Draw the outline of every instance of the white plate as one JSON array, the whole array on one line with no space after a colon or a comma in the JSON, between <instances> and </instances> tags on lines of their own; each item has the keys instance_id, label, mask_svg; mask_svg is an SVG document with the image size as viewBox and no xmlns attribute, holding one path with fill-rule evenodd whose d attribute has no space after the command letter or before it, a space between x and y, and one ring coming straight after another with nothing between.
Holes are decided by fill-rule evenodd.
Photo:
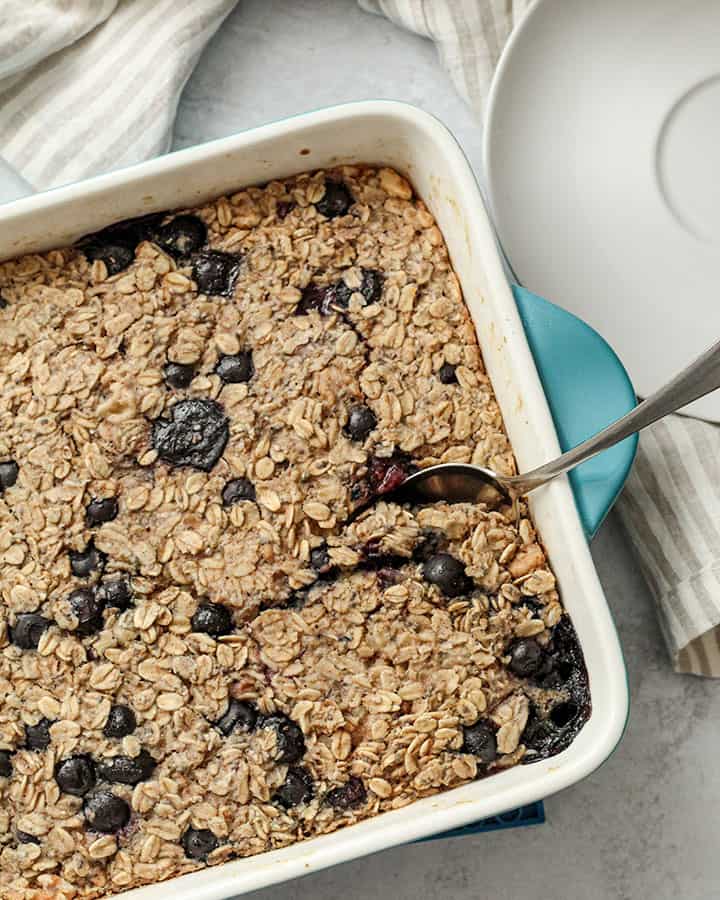
<instances>
[{"instance_id":1,"label":"white plate","mask_svg":"<svg viewBox=\"0 0 720 900\"><path fill-rule=\"evenodd\" d=\"M720 1L710 0L539 0L510 40L498 68L489 100L485 139L485 160L492 213L501 243L517 275L527 287L574 312L601 332L622 358L641 396L653 391L720 336ZM688 411L720 422L720 391L689 406Z\"/></svg>"}]
</instances>

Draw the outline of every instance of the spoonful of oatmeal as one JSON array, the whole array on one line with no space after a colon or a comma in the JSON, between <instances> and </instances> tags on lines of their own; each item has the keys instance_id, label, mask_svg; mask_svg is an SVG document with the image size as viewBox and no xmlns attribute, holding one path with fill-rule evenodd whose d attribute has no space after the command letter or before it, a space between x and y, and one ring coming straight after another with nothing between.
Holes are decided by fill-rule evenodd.
<instances>
[{"instance_id":1,"label":"spoonful of oatmeal","mask_svg":"<svg viewBox=\"0 0 720 900\"><path fill-rule=\"evenodd\" d=\"M452 463L433 465L413 473L392 490L395 499L418 503L446 500L452 502L476 502L489 500L493 490L504 496L522 496L540 487L658 420L720 387L720 340L707 350L669 382L637 406L630 412L595 435L548 463L520 475L506 475L490 469L470 464Z\"/></svg>"}]
</instances>

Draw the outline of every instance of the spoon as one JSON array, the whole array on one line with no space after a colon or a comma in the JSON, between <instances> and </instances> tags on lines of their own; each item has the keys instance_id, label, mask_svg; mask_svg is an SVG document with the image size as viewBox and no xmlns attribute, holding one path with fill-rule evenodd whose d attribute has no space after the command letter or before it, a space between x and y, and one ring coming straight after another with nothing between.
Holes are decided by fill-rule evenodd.
<instances>
[{"instance_id":1,"label":"spoon","mask_svg":"<svg viewBox=\"0 0 720 900\"><path fill-rule=\"evenodd\" d=\"M720 387L720 341L712 346L670 381L627 414L596 434L554 460L522 474L509 476L490 469L470 464L451 463L429 466L409 476L393 493L395 498L411 502L423 502L445 500L451 502L476 502L488 500L488 488L493 488L503 496L514 497L525 495L660 419Z\"/></svg>"}]
</instances>

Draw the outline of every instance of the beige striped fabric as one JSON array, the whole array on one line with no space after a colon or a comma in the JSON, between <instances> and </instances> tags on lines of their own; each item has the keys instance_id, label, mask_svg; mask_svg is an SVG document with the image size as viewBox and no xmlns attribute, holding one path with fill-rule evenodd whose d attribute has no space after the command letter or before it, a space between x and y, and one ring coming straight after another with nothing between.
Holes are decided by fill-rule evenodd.
<instances>
[{"instance_id":1,"label":"beige striped fabric","mask_svg":"<svg viewBox=\"0 0 720 900\"><path fill-rule=\"evenodd\" d=\"M632 541L657 604L661 626L677 671L716 677L720 674L720 428L688 417L673 416L647 429L641 436L638 457L617 507Z\"/></svg>"},{"instance_id":2,"label":"beige striped fabric","mask_svg":"<svg viewBox=\"0 0 720 900\"><path fill-rule=\"evenodd\" d=\"M32 185L40 190L141 161L169 150L177 103L182 90L203 48L237 0L0 0L0 154Z\"/></svg>"},{"instance_id":3,"label":"beige striped fabric","mask_svg":"<svg viewBox=\"0 0 720 900\"><path fill-rule=\"evenodd\" d=\"M0 154L38 190L124 166L167 151L179 95L204 46L237 2L228 0L0 0ZM662 629L677 671L720 677L720 428L687 418L673 417L643 433L637 462L618 506L656 600ZM509 34L527 10L531 0L358 0L360 6L437 43L440 59L461 95L481 118L495 65Z\"/></svg>"}]
</instances>

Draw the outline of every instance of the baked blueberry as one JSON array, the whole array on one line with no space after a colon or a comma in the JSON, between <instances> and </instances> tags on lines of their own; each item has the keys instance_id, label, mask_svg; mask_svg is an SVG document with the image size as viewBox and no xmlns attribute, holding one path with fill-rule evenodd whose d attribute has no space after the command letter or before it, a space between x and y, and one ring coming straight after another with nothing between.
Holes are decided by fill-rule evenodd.
<instances>
[{"instance_id":1,"label":"baked blueberry","mask_svg":"<svg viewBox=\"0 0 720 900\"><path fill-rule=\"evenodd\" d=\"M19 466L15 460L5 460L0 463L0 495L7 489L15 485L19 471Z\"/></svg>"},{"instance_id":2,"label":"baked blueberry","mask_svg":"<svg viewBox=\"0 0 720 900\"><path fill-rule=\"evenodd\" d=\"M0 293L0 310L6 309L8 305L9 305L7 299L3 296Z\"/></svg>"},{"instance_id":3,"label":"baked blueberry","mask_svg":"<svg viewBox=\"0 0 720 900\"><path fill-rule=\"evenodd\" d=\"M100 260L105 263L108 276L112 276L127 268L133 261L135 257L134 249L124 244L110 241L104 242L99 241L89 242L82 247L83 253L90 262Z\"/></svg>"},{"instance_id":4,"label":"baked blueberry","mask_svg":"<svg viewBox=\"0 0 720 900\"><path fill-rule=\"evenodd\" d=\"M543 660L543 652L537 641L531 638L523 638L513 642L507 650L510 657L508 668L516 675L523 678L531 677L540 670Z\"/></svg>"},{"instance_id":5,"label":"baked blueberry","mask_svg":"<svg viewBox=\"0 0 720 900\"><path fill-rule=\"evenodd\" d=\"M329 553L327 544L324 542L316 547L311 549L310 554L310 564L313 569L321 575L328 575L333 569L333 565Z\"/></svg>"},{"instance_id":6,"label":"baked blueberry","mask_svg":"<svg viewBox=\"0 0 720 900\"><path fill-rule=\"evenodd\" d=\"M331 219L336 217L346 215L354 200L346 185L342 182L327 179L325 182L325 192L323 196L315 205L318 212L327 218Z\"/></svg>"},{"instance_id":7,"label":"baked blueberry","mask_svg":"<svg viewBox=\"0 0 720 900\"><path fill-rule=\"evenodd\" d=\"M172 389L183 389L188 387L192 381L195 375L195 369L193 365L174 362L167 362L163 369L163 376L166 386Z\"/></svg>"},{"instance_id":8,"label":"baked blueberry","mask_svg":"<svg viewBox=\"0 0 720 900\"><path fill-rule=\"evenodd\" d=\"M158 229L156 235L156 241L166 252L177 258L189 255L201 249L207 239L207 228L205 224L199 217L189 214L183 214L176 217Z\"/></svg>"},{"instance_id":9,"label":"baked blueberry","mask_svg":"<svg viewBox=\"0 0 720 900\"><path fill-rule=\"evenodd\" d=\"M495 760L497 753L497 745L495 729L491 722L481 719L471 725L463 727L463 740L462 751L475 755L482 764L487 765Z\"/></svg>"},{"instance_id":10,"label":"baked blueberry","mask_svg":"<svg viewBox=\"0 0 720 900\"><path fill-rule=\"evenodd\" d=\"M251 351L242 351L237 354L221 356L215 367L215 372L223 382L232 384L248 382L254 373L254 369Z\"/></svg>"},{"instance_id":11,"label":"baked blueberry","mask_svg":"<svg viewBox=\"0 0 720 900\"><path fill-rule=\"evenodd\" d=\"M163 217L163 213L154 213L121 221L83 238L78 243L78 247L90 262L99 259L104 260L109 277L130 266L135 256L135 249L141 241L151 239L154 235L157 226Z\"/></svg>"},{"instance_id":12,"label":"baked blueberry","mask_svg":"<svg viewBox=\"0 0 720 900\"><path fill-rule=\"evenodd\" d=\"M376 497L384 495L395 490L417 469L407 457L400 453L396 453L389 457L379 457L371 456L368 462L368 470L365 478L355 483L351 490L351 498L361 506Z\"/></svg>"},{"instance_id":13,"label":"baked blueberry","mask_svg":"<svg viewBox=\"0 0 720 900\"><path fill-rule=\"evenodd\" d=\"M192 630L216 637L228 634L233 630L233 622L231 614L228 608L218 603L207 602L201 604L193 615L191 620Z\"/></svg>"},{"instance_id":14,"label":"baked blueberry","mask_svg":"<svg viewBox=\"0 0 720 900\"><path fill-rule=\"evenodd\" d=\"M288 767L285 780L272 797L273 802L287 809L294 807L302 803L310 802L314 793L312 777L304 767Z\"/></svg>"},{"instance_id":15,"label":"baked blueberry","mask_svg":"<svg viewBox=\"0 0 720 900\"><path fill-rule=\"evenodd\" d=\"M299 725L286 715L279 713L263 719L262 723L263 727L271 727L275 729L276 735L276 761L280 763L294 763L300 760L304 754L306 749L304 735Z\"/></svg>"},{"instance_id":16,"label":"baked blueberry","mask_svg":"<svg viewBox=\"0 0 720 900\"><path fill-rule=\"evenodd\" d=\"M138 725L134 711L130 707L120 704L115 704L111 708L107 719L103 729L103 735L108 738L122 738L132 733Z\"/></svg>"},{"instance_id":17,"label":"baked blueberry","mask_svg":"<svg viewBox=\"0 0 720 900\"><path fill-rule=\"evenodd\" d=\"M190 827L184 833L181 839L181 843L187 857L197 860L206 861L208 857L219 845L219 839L208 829L197 829Z\"/></svg>"},{"instance_id":18,"label":"baked blueberry","mask_svg":"<svg viewBox=\"0 0 720 900\"><path fill-rule=\"evenodd\" d=\"M256 497L256 491L254 486L249 479L242 477L240 478L232 479L226 483L222 491L222 499L223 505L227 507L244 500L255 501Z\"/></svg>"},{"instance_id":19,"label":"baked blueberry","mask_svg":"<svg viewBox=\"0 0 720 900\"><path fill-rule=\"evenodd\" d=\"M424 562L441 551L448 541L446 535L442 532L432 528L423 528L420 534L420 538L417 544L413 550L412 557L413 561L420 561Z\"/></svg>"},{"instance_id":20,"label":"baked blueberry","mask_svg":"<svg viewBox=\"0 0 720 900\"><path fill-rule=\"evenodd\" d=\"M119 608L122 611L128 608L132 605L132 589L129 579L121 577L117 579L102 582L96 589L96 598L98 603L105 607Z\"/></svg>"},{"instance_id":21,"label":"baked blueberry","mask_svg":"<svg viewBox=\"0 0 720 900\"><path fill-rule=\"evenodd\" d=\"M444 385L456 384L458 380L456 374L456 366L449 363L445 362L438 371L438 378Z\"/></svg>"},{"instance_id":22,"label":"baked blueberry","mask_svg":"<svg viewBox=\"0 0 720 900\"><path fill-rule=\"evenodd\" d=\"M71 609L78 621L75 633L84 636L90 635L102 629L103 625L103 603L94 590L87 588L81 588L72 592L68 598Z\"/></svg>"},{"instance_id":23,"label":"baked blueberry","mask_svg":"<svg viewBox=\"0 0 720 900\"><path fill-rule=\"evenodd\" d=\"M278 201L276 205L276 214L279 219L284 219L296 206L295 202L291 201Z\"/></svg>"},{"instance_id":24,"label":"baked blueberry","mask_svg":"<svg viewBox=\"0 0 720 900\"><path fill-rule=\"evenodd\" d=\"M10 627L9 635L11 642L22 649L28 650L37 648L42 635L51 624L51 620L43 616L36 613L21 613L17 615L15 625Z\"/></svg>"},{"instance_id":25,"label":"baked blueberry","mask_svg":"<svg viewBox=\"0 0 720 900\"><path fill-rule=\"evenodd\" d=\"M207 250L193 255L193 277L197 284L199 293L216 296L232 296L235 284L240 271L241 258L237 255L215 250Z\"/></svg>"},{"instance_id":26,"label":"baked blueberry","mask_svg":"<svg viewBox=\"0 0 720 900\"><path fill-rule=\"evenodd\" d=\"M59 761L55 767L55 779L62 792L79 797L86 795L94 786L96 781L94 761L88 754L78 754Z\"/></svg>"},{"instance_id":27,"label":"baked blueberry","mask_svg":"<svg viewBox=\"0 0 720 900\"><path fill-rule=\"evenodd\" d=\"M110 782L119 783L133 786L150 778L158 762L145 750L141 750L137 757L120 755L100 761L97 766L97 771L100 778Z\"/></svg>"},{"instance_id":28,"label":"baked blueberry","mask_svg":"<svg viewBox=\"0 0 720 900\"><path fill-rule=\"evenodd\" d=\"M109 498L94 498L86 505L86 522L89 527L100 525L113 520L117 517L119 509L117 500L114 496Z\"/></svg>"},{"instance_id":29,"label":"baked blueberry","mask_svg":"<svg viewBox=\"0 0 720 900\"><path fill-rule=\"evenodd\" d=\"M108 790L101 790L83 800L83 811L89 829L95 831L107 834L116 833L128 824L130 817L130 807L125 801Z\"/></svg>"},{"instance_id":30,"label":"baked blueberry","mask_svg":"<svg viewBox=\"0 0 720 900\"><path fill-rule=\"evenodd\" d=\"M353 441L363 442L374 429L377 425L377 420L375 415L371 409L364 405L358 405L353 407L350 411L347 424L345 428L347 434Z\"/></svg>"},{"instance_id":31,"label":"baked blueberry","mask_svg":"<svg viewBox=\"0 0 720 900\"><path fill-rule=\"evenodd\" d=\"M39 838L33 835L26 832L20 830L16 830L16 838L19 844L34 844L39 845L41 842Z\"/></svg>"},{"instance_id":32,"label":"baked blueberry","mask_svg":"<svg viewBox=\"0 0 720 900\"><path fill-rule=\"evenodd\" d=\"M71 571L74 576L83 578L87 577L96 571L103 571L107 560L107 555L96 548L93 540L91 540L82 551L69 550L69 558Z\"/></svg>"},{"instance_id":33,"label":"baked blueberry","mask_svg":"<svg viewBox=\"0 0 720 900\"><path fill-rule=\"evenodd\" d=\"M360 291L364 298L367 305L377 302L381 299L384 280L384 276L378 270L370 269L363 269Z\"/></svg>"},{"instance_id":34,"label":"baked blueberry","mask_svg":"<svg viewBox=\"0 0 720 900\"><path fill-rule=\"evenodd\" d=\"M566 701L558 704L551 709L549 716L551 721L559 728L564 728L569 725L575 719L579 712L578 705L572 701Z\"/></svg>"},{"instance_id":35,"label":"baked blueberry","mask_svg":"<svg viewBox=\"0 0 720 900\"><path fill-rule=\"evenodd\" d=\"M48 718L42 718L36 725L25 725L25 745L27 749L38 751L44 750L50 745L51 739L49 728L53 724Z\"/></svg>"},{"instance_id":36,"label":"baked blueberry","mask_svg":"<svg viewBox=\"0 0 720 900\"><path fill-rule=\"evenodd\" d=\"M230 699L227 709L223 716L214 723L217 728L227 737L235 731L251 732L255 729L258 718L258 712L256 707L251 702Z\"/></svg>"},{"instance_id":37,"label":"baked blueberry","mask_svg":"<svg viewBox=\"0 0 720 900\"><path fill-rule=\"evenodd\" d=\"M295 310L295 315L306 315L312 310L316 310L322 315L329 315L332 311L338 311L334 308L342 305L337 302L337 292L336 285L321 285L311 281L302 291L301 298Z\"/></svg>"},{"instance_id":38,"label":"baked blueberry","mask_svg":"<svg viewBox=\"0 0 720 900\"><path fill-rule=\"evenodd\" d=\"M450 598L460 596L469 592L472 587L472 582L465 573L465 567L463 563L451 555L443 552L429 557L422 566L422 573L425 580L431 584L436 585L443 595Z\"/></svg>"},{"instance_id":39,"label":"baked blueberry","mask_svg":"<svg viewBox=\"0 0 720 900\"><path fill-rule=\"evenodd\" d=\"M9 778L12 774L11 752L9 750L1 749L0 752L0 777Z\"/></svg>"},{"instance_id":40,"label":"baked blueberry","mask_svg":"<svg viewBox=\"0 0 720 900\"><path fill-rule=\"evenodd\" d=\"M210 471L222 456L229 438L229 423L222 406L213 400L193 398L179 401L170 408L168 418L160 418L155 421L152 428L152 443L161 459L174 467L188 466L203 471Z\"/></svg>"},{"instance_id":41,"label":"baked blueberry","mask_svg":"<svg viewBox=\"0 0 720 900\"><path fill-rule=\"evenodd\" d=\"M346 810L363 805L367 799L366 789L361 779L355 776L351 776L345 784L331 790L325 795L323 803L339 810Z\"/></svg>"}]
</instances>

